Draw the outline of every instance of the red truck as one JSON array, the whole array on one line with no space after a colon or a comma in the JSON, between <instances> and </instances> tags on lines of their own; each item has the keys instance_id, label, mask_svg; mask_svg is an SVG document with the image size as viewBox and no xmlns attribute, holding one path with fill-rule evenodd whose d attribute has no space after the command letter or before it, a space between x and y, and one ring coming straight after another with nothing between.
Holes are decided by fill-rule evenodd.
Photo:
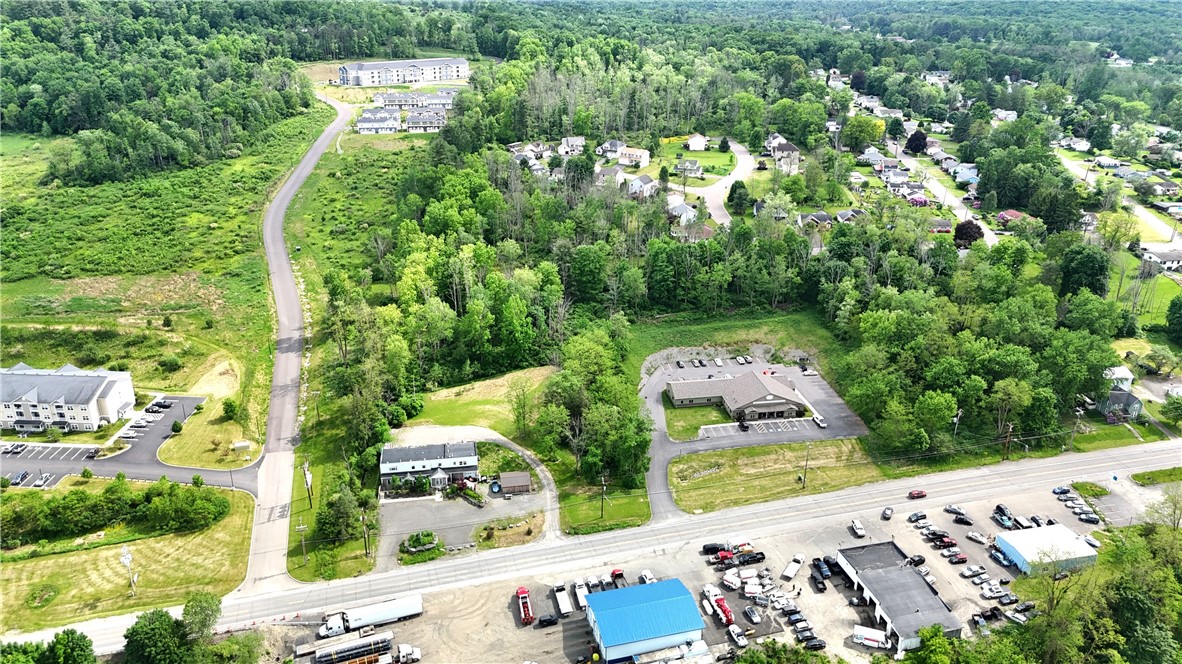
<instances>
[{"instance_id":1,"label":"red truck","mask_svg":"<svg viewBox=\"0 0 1182 664\"><path fill-rule=\"evenodd\" d=\"M614 569L611 573L611 577L616 588L619 589L627 586L628 584L622 569Z\"/></svg>"},{"instance_id":2,"label":"red truck","mask_svg":"<svg viewBox=\"0 0 1182 664\"><path fill-rule=\"evenodd\" d=\"M519 587L516 592L521 615L521 622L523 626L529 625L533 623L535 619L529 597L529 592L527 588L523 587Z\"/></svg>"},{"instance_id":3,"label":"red truck","mask_svg":"<svg viewBox=\"0 0 1182 664\"><path fill-rule=\"evenodd\" d=\"M724 625L730 625L734 623L733 613L727 604L725 597L719 596L714 599L714 602L718 610L718 614L720 619Z\"/></svg>"}]
</instances>

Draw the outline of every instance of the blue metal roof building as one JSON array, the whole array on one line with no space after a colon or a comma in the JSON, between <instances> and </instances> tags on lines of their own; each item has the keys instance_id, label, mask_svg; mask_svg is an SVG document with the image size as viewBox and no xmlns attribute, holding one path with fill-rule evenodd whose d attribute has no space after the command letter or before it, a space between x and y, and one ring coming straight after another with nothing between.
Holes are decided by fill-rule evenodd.
<instances>
[{"instance_id":1,"label":"blue metal roof building","mask_svg":"<svg viewBox=\"0 0 1182 664\"><path fill-rule=\"evenodd\" d=\"M644 584L587 595L587 617L602 657L609 663L628 661L634 656L703 639L704 624L693 596L680 580L672 579L650 584Z\"/></svg>"}]
</instances>

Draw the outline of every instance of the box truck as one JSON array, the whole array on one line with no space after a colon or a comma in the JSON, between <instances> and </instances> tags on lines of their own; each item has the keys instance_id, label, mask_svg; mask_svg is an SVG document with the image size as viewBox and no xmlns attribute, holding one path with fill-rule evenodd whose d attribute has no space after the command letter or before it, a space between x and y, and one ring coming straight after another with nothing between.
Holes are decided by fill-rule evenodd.
<instances>
[{"instance_id":1,"label":"box truck","mask_svg":"<svg viewBox=\"0 0 1182 664\"><path fill-rule=\"evenodd\" d=\"M321 638L339 635L365 627L387 624L423 614L422 596L417 594L397 599L350 609L335 613L327 614L317 633Z\"/></svg>"},{"instance_id":2,"label":"box truck","mask_svg":"<svg viewBox=\"0 0 1182 664\"><path fill-rule=\"evenodd\" d=\"M853 635L852 640L857 643L873 648L890 649L892 645L891 641L886 632L879 630L861 626L856 624L853 629Z\"/></svg>"},{"instance_id":3,"label":"box truck","mask_svg":"<svg viewBox=\"0 0 1182 664\"><path fill-rule=\"evenodd\" d=\"M552 589L558 606L558 612L563 617L569 617L573 611L573 608L570 596L564 583L560 582L554 585Z\"/></svg>"}]
</instances>

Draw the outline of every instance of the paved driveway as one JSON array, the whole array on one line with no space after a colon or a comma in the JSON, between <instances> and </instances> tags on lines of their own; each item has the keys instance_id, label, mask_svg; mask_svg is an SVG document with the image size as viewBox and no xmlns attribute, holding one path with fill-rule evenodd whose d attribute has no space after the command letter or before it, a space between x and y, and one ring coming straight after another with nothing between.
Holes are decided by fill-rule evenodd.
<instances>
[{"instance_id":1,"label":"paved driveway","mask_svg":"<svg viewBox=\"0 0 1182 664\"><path fill-rule=\"evenodd\" d=\"M736 155L736 161L735 168L726 176L706 187L685 187L683 191L695 194L700 196L711 216L719 225L730 225L731 217L724 204L732 184L737 181L744 181L750 176L755 167L755 161L747 148L733 139L728 139L731 151ZM669 183L670 190L682 191L682 187L674 183Z\"/></svg>"}]
</instances>

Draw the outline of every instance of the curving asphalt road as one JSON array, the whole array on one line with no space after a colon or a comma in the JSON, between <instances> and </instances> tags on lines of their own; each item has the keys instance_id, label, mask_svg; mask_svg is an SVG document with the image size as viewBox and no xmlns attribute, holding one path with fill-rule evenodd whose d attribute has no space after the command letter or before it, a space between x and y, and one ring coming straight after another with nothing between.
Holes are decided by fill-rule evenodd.
<instances>
[{"instance_id":1,"label":"curving asphalt road","mask_svg":"<svg viewBox=\"0 0 1182 664\"><path fill-rule=\"evenodd\" d=\"M931 200L943 204L953 210L958 222L969 221L973 213L960 199L956 193L949 191L936 177L926 176L923 181L925 187L931 194ZM926 166L920 163L915 157L902 152L901 147L898 143L887 139L887 146L896 153L896 157L914 173L927 174ZM985 224L977 222L984 234L983 238L988 246L994 246L999 240L998 235Z\"/></svg>"},{"instance_id":2,"label":"curving asphalt road","mask_svg":"<svg viewBox=\"0 0 1182 664\"><path fill-rule=\"evenodd\" d=\"M299 409L304 340L304 314L283 231L283 223L290 203L323 154L351 120L352 106L324 96L323 99L337 110L337 116L314 143L282 184L264 213L263 236L276 314L277 330L269 411L267 420L265 452L259 472L256 510L246 579L236 592L275 590L299 585L287 575L286 555L290 505L295 458L294 449L299 443L299 428L303 418Z\"/></svg>"},{"instance_id":3,"label":"curving asphalt road","mask_svg":"<svg viewBox=\"0 0 1182 664\"><path fill-rule=\"evenodd\" d=\"M1133 214L1142 222L1152 228L1161 235L1173 239L1163 243L1142 242L1143 245L1151 249L1166 250L1175 250L1182 249L1182 237L1178 237L1173 227L1130 197L1122 195L1122 201L1125 205L1130 206ZM1070 173L1092 187L1096 184L1097 176L1106 172L1102 169L1095 169L1088 164L1073 160L1060 153L1056 153L1062 163Z\"/></svg>"},{"instance_id":4,"label":"curving asphalt road","mask_svg":"<svg viewBox=\"0 0 1182 664\"><path fill-rule=\"evenodd\" d=\"M711 216L719 225L730 225L731 217L725 206L725 200L733 183L737 181L745 181L755 169L755 160L745 146L732 139L728 139L731 151L736 155L736 161L735 168L726 176L705 187L682 187L674 182L669 184L670 189L692 193L700 196Z\"/></svg>"}]
</instances>

